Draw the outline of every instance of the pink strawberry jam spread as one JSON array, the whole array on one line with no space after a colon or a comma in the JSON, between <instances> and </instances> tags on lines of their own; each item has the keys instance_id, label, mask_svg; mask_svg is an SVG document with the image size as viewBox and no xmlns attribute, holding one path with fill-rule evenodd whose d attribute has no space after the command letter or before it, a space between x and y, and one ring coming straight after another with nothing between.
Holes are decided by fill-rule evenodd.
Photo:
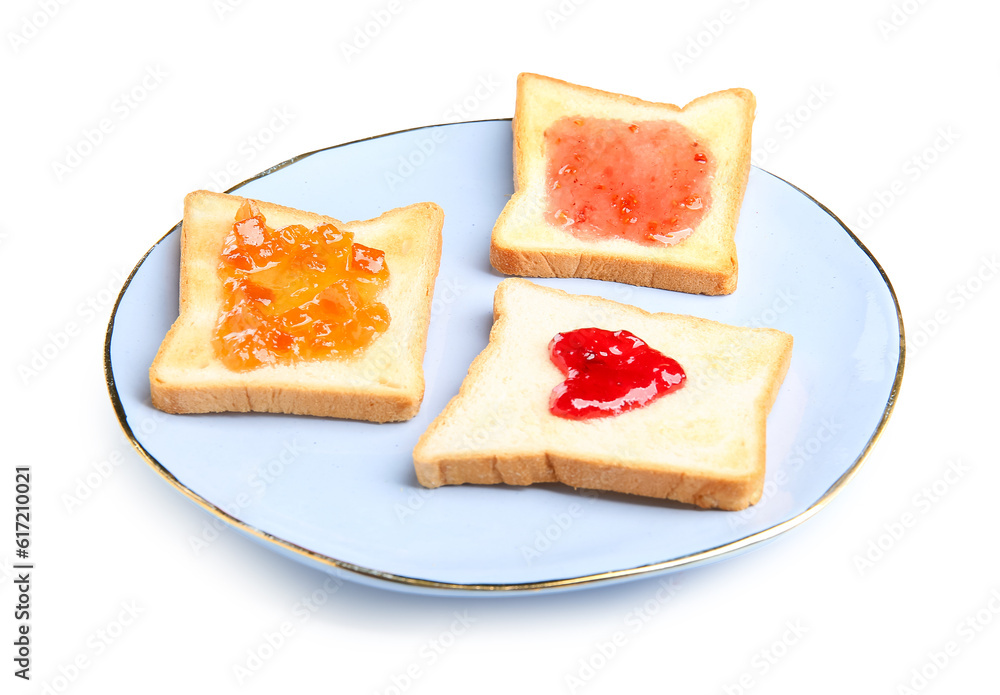
<instances>
[{"instance_id":1,"label":"pink strawberry jam spread","mask_svg":"<svg viewBox=\"0 0 1000 695\"><path fill-rule=\"evenodd\" d=\"M551 360L567 378L552 390L550 398L550 413L560 417L579 420L613 416L644 406L665 395L682 387L686 379L686 373L675 360L662 354L628 331L612 331L596 328L584 328L555 335L549 345Z\"/></svg>"},{"instance_id":2,"label":"pink strawberry jam spread","mask_svg":"<svg viewBox=\"0 0 1000 695\"><path fill-rule=\"evenodd\" d=\"M630 122L597 118L563 117L545 131L549 193L548 219L582 239L622 238L646 245L673 245L689 237L711 205L710 192L715 166L710 152L683 125L668 121Z\"/></svg>"}]
</instances>

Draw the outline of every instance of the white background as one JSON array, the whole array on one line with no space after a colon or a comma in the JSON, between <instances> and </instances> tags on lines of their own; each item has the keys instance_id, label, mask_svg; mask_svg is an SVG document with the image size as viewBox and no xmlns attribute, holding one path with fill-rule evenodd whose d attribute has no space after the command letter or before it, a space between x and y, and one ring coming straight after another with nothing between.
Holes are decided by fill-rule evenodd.
<instances>
[{"instance_id":1,"label":"white background","mask_svg":"<svg viewBox=\"0 0 1000 695\"><path fill-rule=\"evenodd\" d=\"M0 143L0 256L3 260L3 472L0 476L0 691L19 693L308 692L312 693L619 692L747 693L960 692L996 688L995 657L1000 645L1000 562L997 551L997 270L998 52L994 33L1000 14L995 3L882 0L806 3L789 0L639 3L510 0L486 5L441 0L347 3L188 0L166 3L6 0L0 18ZM730 85L751 88L757 96L756 163L812 193L851 226L886 270L899 297L910 345L901 397L887 429L859 475L824 511L778 541L748 555L675 575L670 598L656 579L551 596L493 599L421 597L345 584L323 591L324 576L225 530L197 553L191 539L212 535L211 518L162 481L129 447L109 403L102 368L103 339L114 296L141 255L180 219L182 197L198 187L224 188L301 152L414 126L513 115L515 75L533 71L608 90L676 104ZM32 681L14 678L14 465L33 470ZM267 645L286 622L293 627L275 650ZM32 356L43 349L52 358L32 373ZM324 603L314 614L301 608L312 596Z\"/></svg>"}]
</instances>

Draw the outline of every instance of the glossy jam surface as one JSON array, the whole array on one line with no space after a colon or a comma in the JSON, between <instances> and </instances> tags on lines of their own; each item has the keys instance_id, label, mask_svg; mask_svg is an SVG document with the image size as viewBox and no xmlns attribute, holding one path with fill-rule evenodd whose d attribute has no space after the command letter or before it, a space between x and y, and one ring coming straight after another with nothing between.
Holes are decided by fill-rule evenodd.
<instances>
[{"instance_id":1,"label":"glossy jam surface","mask_svg":"<svg viewBox=\"0 0 1000 695\"><path fill-rule=\"evenodd\" d=\"M554 123L545 133L549 195L548 219L583 239L617 237L652 246L677 244L690 236L711 205L710 192L715 167L710 152L682 125L672 122L635 122L567 116Z\"/></svg>"},{"instance_id":2,"label":"glossy jam surface","mask_svg":"<svg viewBox=\"0 0 1000 695\"><path fill-rule=\"evenodd\" d=\"M294 224L277 230L271 229L255 203L248 200L243 203L222 246L219 271L224 283L224 303L215 334L216 353L231 370L244 371L266 365L357 354L388 328L390 317L385 306L377 301L378 293L388 283L389 273L383 252L353 242L353 235L328 223L312 228Z\"/></svg>"},{"instance_id":3,"label":"glossy jam surface","mask_svg":"<svg viewBox=\"0 0 1000 695\"><path fill-rule=\"evenodd\" d=\"M628 331L612 331L596 328L583 328L555 335L549 346L550 358L567 378L553 389L550 399L550 411L553 415L570 419L589 419L613 416L642 407L667 394L682 387L686 379L686 373L675 360L662 354Z\"/></svg>"}]
</instances>

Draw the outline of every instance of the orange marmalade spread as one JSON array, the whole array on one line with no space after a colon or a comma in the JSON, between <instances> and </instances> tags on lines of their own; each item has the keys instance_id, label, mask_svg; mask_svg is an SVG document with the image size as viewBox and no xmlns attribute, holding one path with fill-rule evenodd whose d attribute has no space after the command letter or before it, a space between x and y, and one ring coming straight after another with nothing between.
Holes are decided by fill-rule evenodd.
<instances>
[{"instance_id":1,"label":"orange marmalade spread","mask_svg":"<svg viewBox=\"0 0 1000 695\"><path fill-rule=\"evenodd\" d=\"M598 118L564 117L545 131L549 193L548 220L582 239L622 238L646 245L674 245L690 236L710 206L710 191L715 168L709 151L683 126L675 122L631 122Z\"/></svg>"},{"instance_id":2,"label":"orange marmalade spread","mask_svg":"<svg viewBox=\"0 0 1000 695\"><path fill-rule=\"evenodd\" d=\"M277 230L270 228L255 202L247 199L238 211L232 228L224 241L218 268L224 285L224 302L214 341L217 356L232 370L244 371L271 364L353 355L363 350L389 327L390 318L386 306L376 300L380 290L388 283L389 271L382 251L354 243L352 234L327 223L311 229L297 223Z\"/></svg>"}]
</instances>

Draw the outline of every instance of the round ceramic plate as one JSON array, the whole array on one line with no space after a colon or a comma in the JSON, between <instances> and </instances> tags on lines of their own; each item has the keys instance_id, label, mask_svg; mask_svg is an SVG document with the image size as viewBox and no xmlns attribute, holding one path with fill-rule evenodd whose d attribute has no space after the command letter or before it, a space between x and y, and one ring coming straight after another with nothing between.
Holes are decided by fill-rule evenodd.
<instances>
[{"instance_id":1,"label":"round ceramic plate","mask_svg":"<svg viewBox=\"0 0 1000 695\"><path fill-rule=\"evenodd\" d=\"M108 326L105 365L110 394L123 428L138 451L165 480L210 513L279 552L322 569L374 585L412 591L496 594L590 586L662 573L731 556L772 539L817 513L853 477L883 429L892 409L903 371L903 329L898 305L886 275L860 242L830 211L796 187L756 167L751 173L736 237L740 265L738 290L730 296L708 297L588 280L537 280L574 293L598 295L653 311L689 314L738 325L775 327L795 336L792 363L768 421L767 476L762 501L744 512L722 512L617 494L577 491L560 485L421 488L413 472L411 452L418 437L457 391L471 361L487 345L494 290L503 277L489 266L491 227L512 192L512 137L509 119L425 127L359 141L299 156L236 186L235 193L347 220L372 218L391 208L422 201L436 201L445 211L444 244L425 358L426 393L418 416L406 423L380 424L272 414L167 415L150 407L148 367L178 311L179 224L150 249L127 281Z\"/></svg>"}]
</instances>

